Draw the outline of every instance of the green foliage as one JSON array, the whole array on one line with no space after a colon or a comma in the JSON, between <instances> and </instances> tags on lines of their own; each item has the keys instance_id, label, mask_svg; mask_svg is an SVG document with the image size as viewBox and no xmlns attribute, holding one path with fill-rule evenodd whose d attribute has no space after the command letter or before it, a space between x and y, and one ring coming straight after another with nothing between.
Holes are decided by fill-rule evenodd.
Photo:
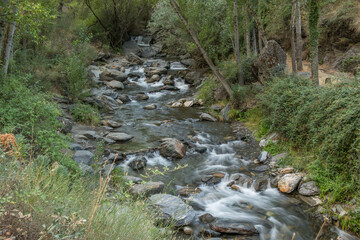
<instances>
[{"instance_id":1,"label":"green foliage","mask_svg":"<svg viewBox=\"0 0 360 240\"><path fill-rule=\"evenodd\" d=\"M265 119L270 126L271 130L279 133L284 137L294 143L296 147L306 150L312 150L318 157L309 167L310 171L314 174L314 179L319 182L324 194L330 192L332 193L332 201L344 201L353 194L359 194L359 189L356 183L359 179L359 172L360 166L358 159L360 137L359 132L360 126L360 122L355 119L360 119L360 106L359 108L360 87L358 82L344 82L324 88L315 87L313 83L307 80L289 77L282 79L275 79L271 82L267 84L267 89L260 98L262 106L266 109Z\"/></svg>"},{"instance_id":2,"label":"green foliage","mask_svg":"<svg viewBox=\"0 0 360 240\"><path fill-rule=\"evenodd\" d=\"M206 104L211 105L214 101L214 92L219 86L219 85L215 79L211 77L212 78L207 78L205 79L203 84L199 90L198 93L198 99L202 99L204 100Z\"/></svg>"},{"instance_id":3,"label":"green foliage","mask_svg":"<svg viewBox=\"0 0 360 240\"><path fill-rule=\"evenodd\" d=\"M77 122L95 126L99 124L100 120L100 115L98 109L95 108L90 105L81 103L78 103L72 110L71 108L71 113L74 117L74 118Z\"/></svg>"},{"instance_id":4,"label":"green foliage","mask_svg":"<svg viewBox=\"0 0 360 240\"><path fill-rule=\"evenodd\" d=\"M24 214L31 214L31 221L25 222L39 235L32 239L40 239L41 236L53 239L83 239L86 235L91 217L94 216L87 239L101 240L106 239L127 239L131 240L144 239L171 239L172 231L166 226L155 227L155 214L150 211L147 204L143 201L135 200L127 194L115 194L108 192L100 203L95 215L93 213L93 203L98 196L95 191L99 188L99 179L95 177L74 178L65 174L62 166L54 164L50 169L33 162L21 170L17 162L11 161L0 162L0 183L2 187L2 193L0 197L0 222L6 223L6 218L2 218L1 213L14 209L18 210Z\"/></svg>"},{"instance_id":5,"label":"green foliage","mask_svg":"<svg viewBox=\"0 0 360 240\"><path fill-rule=\"evenodd\" d=\"M2 133L11 133L16 134L19 141L21 141L21 150L22 154L31 159L40 154L45 155L51 159L51 162L57 162L73 170L77 168L74 162L63 154L62 150L68 147L67 140L58 130L61 125L57 118L60 113L56 105L50 102L48 94L36 93L25 86L27 78L16 78L14 77L5 81L4 85L0 87L0 128Z\"/></svg>"},{"instance_id":6,"label":"green foliage","mask_svg":"<svg viewBox=\"0 0 360 240\"><path fill-rule=\"evenodd\" d=\"M231 103L233 107L237 108L241 107L241 106L247 99L255 97L253 95L253 94L251 86L246 86L236 85L232 85L233 95L231 99Z\"/></svg>"}]
</instances>

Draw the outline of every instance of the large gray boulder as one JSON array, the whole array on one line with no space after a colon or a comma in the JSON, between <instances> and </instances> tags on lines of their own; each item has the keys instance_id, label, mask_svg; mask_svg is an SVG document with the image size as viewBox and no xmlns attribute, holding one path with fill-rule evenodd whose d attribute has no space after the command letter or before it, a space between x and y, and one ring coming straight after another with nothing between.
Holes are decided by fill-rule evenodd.
<instances>
[{"instance_id":1,"label":"large gray boulder","mask_svg":"<svg viewBox=\"0 0 360 240\"><path fill-rule=\"evenodd\" d=\"M146 183L137 184L131 187L130 190L129 190L132 195L137 196L144 196L144 197L160 193L164 188L165 184L162 182L144 182Z\"/></svg>"},{"instance_id":2,"label":"large gray boulder","mask_svg":"<svg viewBox=\"0 0 360 240\"><path fill-rule=\"evenodd\" d=\"M175 227L179 227L189 225L192 223L196 215L194 210L189 206L183 202L180 198L172 195L166 194L156 194L149 198L150 203L159 213L159 219L164 222L169 223L174 223Z\"/></svg>"},{"instance_id":3,"label":"large gray boulder","mask_svg":"<svg viewBox=\"0 0 360 240\"><path fill-rule=\"evenodd\" d=\"M102 95L99 100L100 100L103 105L104 107L105 105L106 110L110 111L114 111L120 108L118 102L117 104L116 100L108 96L104 95Z\"/></svg>"},{"instance_id":4,"label":"large gray boulder","mask_svg":"<svg viewBox=\"0 0 360 240\"><path fill-rule=\"evenodd\" d=\"M80 164L88 165L92 163L94 159L94 154L89 151L83 150L78 150L80 151L76 151L73 157L73 160Z\"/></svg>"},{"instance_id":5,"label":"large gray boulder","mask_svg":"<svg viewBox=\"0 0 360 240\"><path fill-rule=\"evenodd\" d=\"M136 158L132 160L128 163L128 166L134 170L140 170L146 167L147 163L147 162L146 158L142 157L137 157L139 158Z\"/></svg>"},{"instance_id":6,"label":"large gray boulder","mask_svg":"<svg viewBox=\"0 0 360 240\"><path fill-rule=\"evenodd\" d=\"M124 142L129 141L134 137L130 135L125 133L117 132L111 132L113 133L109 133L106 137L112 140L119 142Z\"/></svg>"},{"instance_id":7,"label":"large gray boulder","mask_svg":"<svg viewBox=\"0 0 360 240\"><path fill-rule=\"evenodd\" d=\"M317 185L314 181L310 181L302 184L301 185L299 189L299 193L302 195L307 196L311 196L318 195L320 192L320 190Z\"/></svg>"},{"instance_id":8,"label":"large gray boulder","mask_svg":"<svg viewBox=\"0 0 360 240\"><path fill-rule=\"evenodd\" d=\"M286 174L280 179L278 183L278 187L280 191L286 193L290 193L294 191L296 189L300 182L302 178L302 175L297 173L293 173L295 174Z\"/></svg>"},{"instance_id":9,"label":"large gray boulder","mask_svg":"<svg viewBox=\"0 0 360 240\"><path fill-rule=\"evenodd\" d=\"M160 153L163 157L173 159L182 159L186 154L186 146L180 141L176 139L172 138L164 138L166 139L162 139L162 146L160 150Z\"/></svg>"},{"instance_id":10,"label":"large gray boulder","mask_svg":"<svg viewBox=\"0 0 360 240\"><path fill-rule=\"evenodd\" d=\"M126 80L127 80L127 75L125 73L115 70L104 70L100 75L100 80L103 81L110 81L114 80L122 82Z\"/></svg>"},{"instance_id":11,"label":"large gray boulder","mask_svg":"<svg viewBox=\"0 0 360 240\"><path fill-rule=\"evenodd\" d=\"M204 121L216 122L217 120L216 118L207 113L203 113L200 115L200 119Z\"/></svg>"},{"instance_id":12,"label":"large gray boulder","mask_svg":"<svg viewBox=\"0 0 360 240\"><path fill-rule=\"evenodd\" d=\"M273 40L269 40L271 41L268 41L267 46L262 50L260 54L254 62L253 65L254 69L257 74L258 79L260 82L264 82L268 76L284 73L284 72L286 68L286 61L287 57L285 52L277 42Z\"/></svg>"}]
</instances>

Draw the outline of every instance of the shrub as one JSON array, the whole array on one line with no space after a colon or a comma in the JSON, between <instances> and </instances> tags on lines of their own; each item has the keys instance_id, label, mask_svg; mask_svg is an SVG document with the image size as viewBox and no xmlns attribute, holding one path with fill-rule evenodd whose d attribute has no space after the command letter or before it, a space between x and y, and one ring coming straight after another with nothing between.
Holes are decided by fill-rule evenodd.
<instances>
[{"instance_id":1,"label":"shrub","mask_svg":"<svg viewBox=\"0 0 360 240\"><path fill-rule=\"evenodd\" d=\"M360 190L358 184L353 184L359 181L360 165L359 160L360 144L360 86L358 82L346 81L327 87L316 87L313 83L308 80L292 77L285 78L277 78L270 82L266 86L266 91L259 97L262 105L266 111L265 115L265 119L271 130L279 133L284 137L294 143L297 147L314 152L317 156L308 168L319 182L324 193L332 192L332 201L342 201L347 199L353 194L358 195Z\"/></svg>"},{"instance_id":2,"label":"shrub","mask_svg":"<svg viewBox=\"0 0 360 240\"><path fill-rule=\"evenodd\" d=\"M63 154L62 150L68 148L68 139L58 131L60 124L57 118L60 112L56 105L50 102L50 97L42 93L35 93L25 86L26 78L20 79L13 77L6 80L3 86L0 86L0 128L2 133L11 133L15 134L20 146L20 150L22 154L31 159L40 154L48 156L52 162L58 162L73 170L77 168L74 162Z\"/></svg>"},{"instance_id":3,"label":"shrub","mask_svg":"<svg viewBox=\"0 0 360 240\"><path fill-rule=\"evenodd\" d=\"M95 108L90 105L79 103L81 104L77 104L71 111L72 116L73 115L75 120L78 122L95 126L99 124L100 120L100 115L98 109Z\"/></svg>"},{"instance_id":4,"label":"shrub","mask_svg":"<svg viewBox=\"0 0 360 240\"><path fill-rule=\"evenodd\" d=\"M203 84L199 90L198 93L198 99L203 99L205 102L206 103L210 105L211 104L214 102L214 92L219 86L219 85L216 80L212 77L210 77L205 79Z\"/></svg>"}]
</instances>

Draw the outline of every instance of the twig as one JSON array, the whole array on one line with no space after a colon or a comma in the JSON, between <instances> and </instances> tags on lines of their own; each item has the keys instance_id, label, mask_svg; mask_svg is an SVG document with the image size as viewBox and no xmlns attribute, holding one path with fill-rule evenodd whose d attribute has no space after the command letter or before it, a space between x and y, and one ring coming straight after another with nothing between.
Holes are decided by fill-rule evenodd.
<instances>
[{"instance_id":1,"label":"twig","mask_svg":"<svg viewBox=\"0 0 360 240\"><path fill-rule=\"evenodd\" d=\"M294 240L296 235L294 232L291 240Z\"/></svg>"},{"instance_id":2,"label":"twig","mask_svg":"<svg viewBox=\"0 0 360 240\"><path fill-rule=\"evenodd\" d=\"M315 239L316 240L318 240L319 237L321 232L322 232L324 226L328 223L329 219L325 216L324 217L324 221L320 229L320 230L317 235Z\"/></svg>"}]
</instances>

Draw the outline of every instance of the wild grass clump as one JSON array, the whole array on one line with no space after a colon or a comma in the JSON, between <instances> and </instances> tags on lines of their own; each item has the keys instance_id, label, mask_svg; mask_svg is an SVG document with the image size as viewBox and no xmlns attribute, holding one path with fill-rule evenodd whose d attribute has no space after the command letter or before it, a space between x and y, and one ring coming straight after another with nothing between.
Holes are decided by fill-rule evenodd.
<instances>
[{"instance_id":1,"label":"wild grass clump","mask_svg":"<svg viewBox=\"0 0 360 240\"><path fill-rule=\"evenodd\" d=\"M79 103L78 105L77 103L73 109L71 109L71 113L74 117L74 118L77 122L86 124L96 126L99 124L100 120L100 114L98 109L93 107L92 106L87 104Z\"/></svg>"},{"instance_id":2,"label":"wild grass clump","mask_svg":"<svg viewBox=\"0 0 360 240\"><path fill-rule=\"evenodd\" d=\"M41 161L34 161L21 170L18 162L8 158L0 160L0 183L2 187L0 193L0 228L11 220L14 231L19 227L26 226L27 234L33 239L92 239L96 240L109 239L125 239L129 240L148 239L171 239L171 230L165 226L163 228L155 226L154 216L144 201L135 200L127 195L119 194L116 199L107 190L108 176L104 176L101 182L97 176L89 176L78 178L68 174L64 171L64 167L56 163L48 167L43 166ZM17 213L12 219L8 219L8 213ZM96 208L93 203L97 203Z\"/></svg>"},{"instance_id":3,"label":"wild grass clump","mask_svg":"<svg viewBox=\"0 0 360 240\"><path fill-rule=\"evenodd\" d=\"M325 87L318 87L308 80L292 77L277 78L267 84L266 89L260 97L261 106L265 109L265 120L270 127L270 131L275 131L279 133L286 139L291 141L294 145L294 147L315 153L307 168L312 173L314 178L319 182L324 194L329 193L331 197L327 200L330 202L341 201L347 201L356 196L360 196L360 189L358 185L360 173L360 165L359 160L360 144L360 83L353 81L344 81L340 83Z\"/></svg>"}]
</instances>

